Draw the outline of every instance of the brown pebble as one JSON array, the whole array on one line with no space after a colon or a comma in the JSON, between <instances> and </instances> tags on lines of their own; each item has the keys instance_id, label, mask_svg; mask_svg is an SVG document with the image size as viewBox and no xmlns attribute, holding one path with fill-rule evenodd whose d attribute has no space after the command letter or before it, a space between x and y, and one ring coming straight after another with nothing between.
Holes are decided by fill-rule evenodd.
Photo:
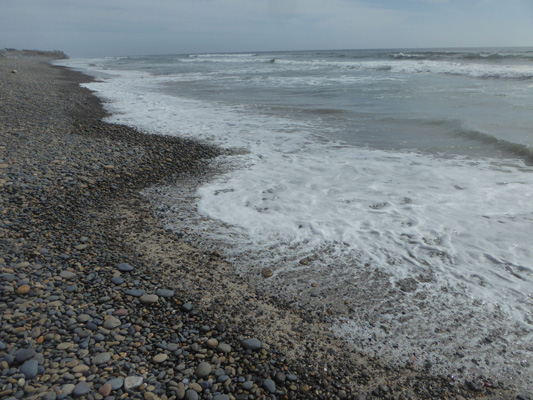
<instances>
[{"instance_id":1,"label":"brown pebble","mask_svg":"<svg viewBox=\"0 0 533 400\"><path fill-rule=\"evenodd\" d=\"M106 383L100 388L99 393L103 396L108 396L111 392L112 390L112 386L108 383Z\"/></svg>"},{"instance_id":2,"label":"brown pebble","mask_svg":"<svg viewBox=\"0 0 533 400\"><path fill-rule=\"evenodd\" d=\"M271 269L267 268L263 268L261 271L262 276L265 278L269 278L273 276L274 274L274 273Z\"/></svg>"},{"instance_id":3,"label":"brown pebble","mask_svg":"<svg viewBox=\"0 0 533 400\"><path fill-rule=\"evenodd\" d=\"M22 295L27 294L30 290L30 286L26 284L24 285L23 285L18 288L17 289L17 294Z\"/></svg>"}]
</instances>

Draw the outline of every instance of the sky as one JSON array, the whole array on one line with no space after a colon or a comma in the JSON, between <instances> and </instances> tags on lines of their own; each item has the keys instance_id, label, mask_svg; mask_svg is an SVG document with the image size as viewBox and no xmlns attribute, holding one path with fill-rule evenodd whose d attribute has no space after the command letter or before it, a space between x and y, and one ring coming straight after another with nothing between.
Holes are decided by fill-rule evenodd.
<instances>
[{"instance_id":1,"label":"sky","mask_svg":"<svg viewBox=\"0 0 533 400\"><path fill-rule=\"evenodd\" d=\"M191 0L0 0L0 48L62 50L72 57L91 57L160 54L334 49L480 47L533 46L533 0Z\"/></svg>"}]
</instances>

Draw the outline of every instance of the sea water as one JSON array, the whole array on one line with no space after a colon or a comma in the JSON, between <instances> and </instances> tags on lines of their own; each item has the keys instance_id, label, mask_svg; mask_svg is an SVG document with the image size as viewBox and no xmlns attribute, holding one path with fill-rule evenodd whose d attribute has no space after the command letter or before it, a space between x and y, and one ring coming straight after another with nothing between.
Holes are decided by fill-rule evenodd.
<instances>
[{"instance_id":1,"label":"sea water","mask_svg":"<svg viewBox=\"0 0 533 400\"><path fill-rule=\"evenodd\" d=\"M184 185L146 190L170 229L186 233L202 246L214 247L235 265L237 272L297 306L335 310L334 330L362 352L401 364L431 367L434 371L473 380L482 375L526 390L533 378L533 49L496 49L360 50L147 56L65 61L66 65L84 70L98 79L86 85L105 101L109 121L134 126L146 132L194 138L234 150L213 162L214 176L198 188ZM263 281L258 272L266 266L275 272L274 277Z\"/></svg>"}]
</instances>

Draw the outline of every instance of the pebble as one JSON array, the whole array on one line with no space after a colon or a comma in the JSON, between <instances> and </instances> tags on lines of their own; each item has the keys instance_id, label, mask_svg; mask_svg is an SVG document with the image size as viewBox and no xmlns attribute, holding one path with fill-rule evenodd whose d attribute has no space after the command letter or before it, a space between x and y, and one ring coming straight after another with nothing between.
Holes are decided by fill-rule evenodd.
<instances>
[{"instance_id":1,"label":"pebble","mask_svg":"<svg viewBox=\"0 0 533 400\"><path fill-rule=\"evenodd\" d=\"M25 348L27 349L22 349L17 352L15 358L15 359L18 363L22 363L28 360L36 355L36 353L35 349L31 348Z\"/></svg>"},{"instance_id":2,"label":"pebble","mask_svg":"<svg viewBox=\"0 0 533 400\"><path fill-rule=\"evenodd\" d=\"M37 360L32 359L25 362L20 366L19 371L20 373L24 374L24 375L26 379L31 379L35 378L38 374L38 364Z\"/></svg>"},{"instance_id":3,"label":"pebble","mask_svg":"<svg viewBox=\"0 0 533 400\"><path fill-rule=\"evenodd\" d=\"M175 295L175 291L168 289L159 289L156 291L156 295L167 298L173 297Z\"/></svg>"},{"instance_id":4,"label":"pebble","mask_svg":"<svg viewBox=\"0 0 533 400\"><path fill-rule=\"evenodd\" d=\"M205 362L200 362L197 368L196 369L195 374L199 379L206 378L211 372L211 366L209 363Z\"/></svg>"},{"instance_id":5,"label":"pebble","mask_svg":"<svg viewBox=\"0 0 533 400\"><path fill-rule=\"evenodd\" d=\"M140 297L140 301L141 303L146 305L150 305L154 304L158 302L159 298L157 295L153 294L145 294Z\"/></svg>"},{"instance_id":6,"label":"pebble","mask_svg":"<svg viewBox=\"0 0 533 400\"><path fill-rule=\"evenodd\" d=\"M60 277L66 279L72 279L76 277L76 273L75 273L71 271L65 270L60 273Z\"/></svg>"},{"instance_id":7,"label":"pebble","mask_svg":"<svg viewBox=\"0 0 533 400\"><path fill-rule=\"evenodd\" d=\"M112 390L117 390L123 387L124 383L124 378L115 378L106 382L106 384L108 384L111 386Z\"/></svg>"},{"instance_id":8,"label":"pebble","mask_svg":"<svg viewBox=\"0 0 533 400\"><path fill-rule=\"evenodd\" d=\"M83 381L82 381L75 385L75 386L72 392L73 395L79 397L87 394L91 391L91 387L87 382Z\"/></svg>"},{"instance_id":9,"label":"pebble","mask_svg":"<svg viewBox=\"0 0 533 400\"><path fill-rule=\"evenodd\" d=\"M126 391L130 391L140 387L143 382L143 377L137 376L129 376L125 378L124 383L124 388Z\"/></svg>"},{"instance_id":10,"label":"pebble","mask_svg":"<svg viewBox=\"0 0 533 400\"><path fill-rule=\"evenodd\" d=\"M30 286L28 284L24 284L24 285L19 286L16 291L18 295L23 295L27 294L30 290Z\"/></svg>"},{"instance_id":11,"label":"pebble","mask_svg":"<svg viewBox=\"0 0 533 400\"><path fill-rule=\"evenodd\" d=\"M219 352L226 353L226 354L231 352L232 350L231 346L229 344L225 343L219 343L217 347L217 351Z\"/></svg>"},{"instance_id":12,"label":"pebble","mask_svg":"<svg viewBox=\"0 0 533 400\"><path fill-rule=\"evenodd\" d=\"M120 326L121 324L121 322L119 318L114 317L110 317L104 322L103 326L105 329L109 329L111 330L116 328Z\"/></svg>"},{"instance_id":13,"label":"pebble","mask_svg":"<svg viewBox=\"0 0 533 400\"><path fill-rule=\"evenodd\" d=\"M146 292L144 289L130 289L125 291L125 294L130 295L134 297L140 297L147 293Z\"/></svg>"},{"instance_id":14,"label":"pebble","mask_svg":"<svg viewBox=\"0 0 533 400\"><path fill-rule=\"evenodd\" d=\"M153 357L153 362L157 364L161 363L167 360L168 359L168 355L163 353L160 353Z\"/></svg>"},{"instance_id":15,"label":"pebble","mask_svg":"<svg viewBox=\"0 0 533 400\"><path fill-rule=\"evenodd\" d=\"M185 392L184 400L198 400L199 398L198 393L195 391L191 389L190 389Z\"/></svg>"},{"instance_id":16,"label":"pebble","mask_svg":"<svg viewBox=\"0 0 533 400\"><path fill-rule=\"evenodd\" d=\"M275 393L276 389L276 385L274 381L270 379L266 379L263 383L263 387L270 393Z\"/></svg>"},{"instance_id":17,"label":"pebble","mask_svg":"<svg viewBox=\"0 0 533 400\"><path fill-rule=\"evenodd\" d=\"M117 269L121 272L129 272L134 270L134 267L127 263L121 263L117 265Z\"/></svg>"},{"instance_id":18,"label":"pebble","mask_svg":"<svg viewBox=\"0 0 533 400\"><path fill-rule=\"evenodd\" d=\"M94 365L98 365L106 363L111 359L111 353L109 352L103 352L96 355L92 358L91 363Z\"/></svg>"},{"instance_id":19,"label":"pebble","mask_svg":"<svg viewBox=\"0 0 533 400\"><path fill-rule=\"evenodd\" d=\"M242 341L242 344L243 348L248 349L253 351L257 351L261 349L262 349L262 343L256 338L250 338Z\"/></svg>"}]
</instances>

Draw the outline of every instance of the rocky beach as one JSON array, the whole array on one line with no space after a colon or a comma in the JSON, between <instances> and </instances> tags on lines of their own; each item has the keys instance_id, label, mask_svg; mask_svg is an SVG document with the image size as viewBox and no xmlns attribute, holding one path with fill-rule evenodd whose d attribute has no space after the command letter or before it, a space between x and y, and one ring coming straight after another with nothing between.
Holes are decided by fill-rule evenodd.
<instances>
[{"instance_id":1,"label":"rocky beach","mask_svg":"<svg viewBox=\"0 0 533 400\"><path fill-rule=\"evenodd\" d=\"M99 99L78 85L92 78L49 63L61 53L9 51L0 56L0 292L0 398L11 399L197 399L430 399L528 399L529 393L518 393L487 376L470 381L432 374L430 364L424 371L362 356L364 349L354 349L332 335L329 329L329 315L296 307L257 289L242 277L217 253L196 248L185 233L174 234L164 229L148 200L139 193L144 189L180 180L201 181L209 172L209 161L227 150L185 139L145 134L129 127L102 122L106 114ZM270 278L266 270L259 279Z\"/></svg>"}]
</instances>

